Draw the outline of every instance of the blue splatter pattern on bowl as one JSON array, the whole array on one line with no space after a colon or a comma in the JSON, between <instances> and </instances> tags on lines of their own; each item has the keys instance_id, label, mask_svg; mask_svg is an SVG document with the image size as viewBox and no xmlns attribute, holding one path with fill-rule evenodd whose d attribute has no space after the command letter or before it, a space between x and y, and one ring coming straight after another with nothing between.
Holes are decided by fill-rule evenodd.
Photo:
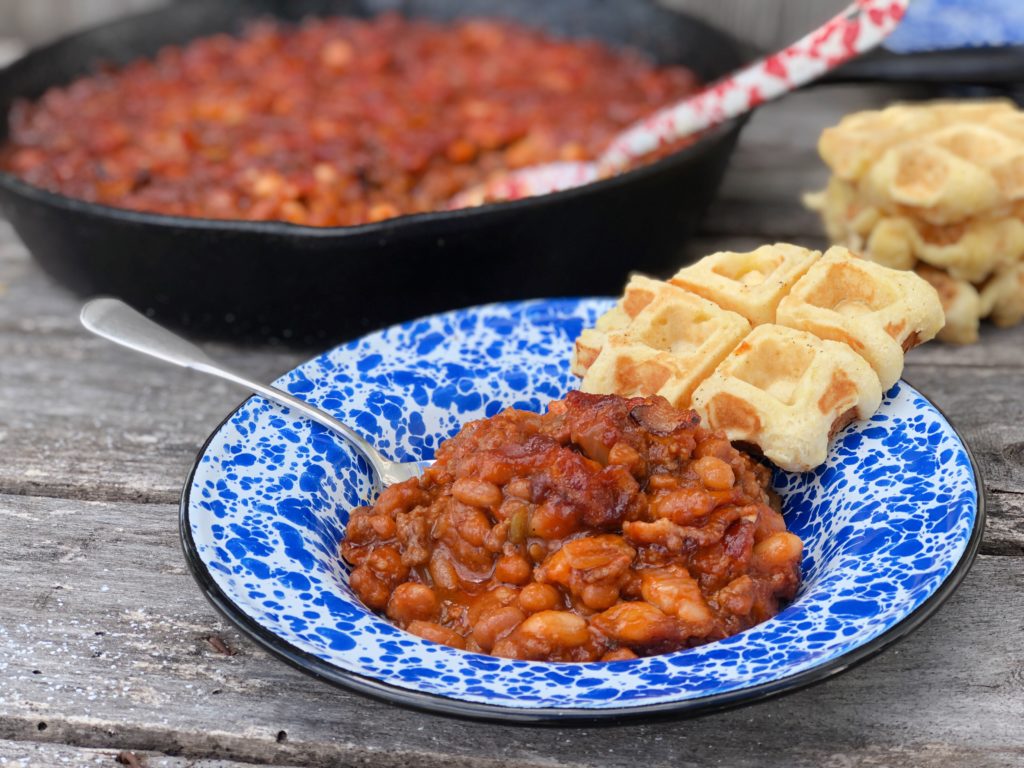
<instances>
[{"instance_id":1,"label":"blue splatter pattern on bowl","mask_svg":"<svg viewBox=\"0 0 1024 768\"><path fill-rule=\"evenodd\" d=\"M980 529L979 489L968 450L943 416L921 395L901 381L886 396L880 411L868 421L853 423L837 437L826 464L809 474L775 473L788 527L804 540L803 584L795 601L772 619L728 639L684 651L636 660L593 664L553 664L500 659L453 649L404 633L362 606L351 591L338 550L350 509L368 502L373 482L368 465L339 437L261 398L253 396L222 424L202 451L183 496L182 519L187 554L210 598L267 647L322 677L416 705L471 715L498 716L503 712L593 716L687 708L758 695L819 670L834 670L899 626L967 566ZM488 305L433 316L386 329L326 352L285 375L277 385L348 422L394 460L430 459L439 443L469 420L490 416L507 407L540 410L574 386L568 365L572 342L610 303L603 299L558 299Z\"/></svg>"}]
</instances>

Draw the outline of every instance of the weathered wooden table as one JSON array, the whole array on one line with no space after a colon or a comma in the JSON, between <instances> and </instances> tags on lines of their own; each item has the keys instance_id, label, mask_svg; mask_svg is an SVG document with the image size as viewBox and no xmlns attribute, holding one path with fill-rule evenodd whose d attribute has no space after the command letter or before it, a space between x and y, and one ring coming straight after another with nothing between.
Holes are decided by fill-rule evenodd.
<instances>
[{"instance_id":1,"label":"weathered wooden table","mask_svg":"<svg viewBox=\"0 0 1024 768\"><path fill-rule=\"evenodd\" d=\"M177 500L187 469L203 439L241 398L240 392L194 374L161 366L86 335L76 324L79 301L45 279L4 222L0 226L0 764L197 766L282 765L479 766L621 765L626 766L1024 766L1024 329L985 329L982 343L963 349L933 343L911 354L905 377L942 407L975 450L988 486L989 524L979 558L960 590L925 626L880 656L826 683L772 701L702 718L580 728L506 727L437 717L372 701L316 682L257 649L223 621L205 601L185 568L177 539ZM696 254L780 239L822 245L817 220L798 205L799 192L820 186L825 175L813 149L817 133L845 111L890 99L892 93L833 88L800 95L762 110L747 129L724 188L693 248ZM308 354L210 345L216 355L269 380Z\"/></svg>"}]
</instances>

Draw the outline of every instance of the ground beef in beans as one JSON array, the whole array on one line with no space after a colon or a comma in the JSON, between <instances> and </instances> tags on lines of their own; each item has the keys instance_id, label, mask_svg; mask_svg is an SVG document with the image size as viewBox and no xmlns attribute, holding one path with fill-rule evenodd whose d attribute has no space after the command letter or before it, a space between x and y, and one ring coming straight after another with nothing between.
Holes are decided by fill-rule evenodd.
<instances>
[{"instance_id":1,"label":"ground beef in beans","mask_svg":"<svg viewBox=\"0 0 1024 768\"><path fill-rule=\"evenodd\" d=\"M574 662L627 659L677 650L724 638L772 617L794 596L800 582L801 539L787 531L769 484L770 471L733 447L722 433L703 429L695 412L677 410L660 397L628 398L571 392L565 400L552 402L544 415L510 409L488 419L472 422L438 448L436 463L421 477L388 487L373 506L353 510L340 552L352 568L349 582L362 602L420 637L471 651L527 660Z\"/></svg>"},{"instance_id":2,"label":"ground beef in beans","mask_svg":"<svg viewBox=\"0 0 1024 768\"><path fill-rule=\"evenodd\" d=\"M479 19L442 24L387 14L371 19L339 18L310 19L294 27L268 20L250 24L239 37L217 35L161 50L154 58L104 70L45 92L36 102L18 101L9 114L9 142L0 149L0 169L38 186L76 198L145 212L218 219L277 220L317 226L353 225L444 208L454 194L506 170L549 161L594 159L616 132L638 118L693 92L698 85L691 71L678 67L658 67L635 51L615 50L595 42L563 40L511 22Z\"/></svg>"}]
</instances>

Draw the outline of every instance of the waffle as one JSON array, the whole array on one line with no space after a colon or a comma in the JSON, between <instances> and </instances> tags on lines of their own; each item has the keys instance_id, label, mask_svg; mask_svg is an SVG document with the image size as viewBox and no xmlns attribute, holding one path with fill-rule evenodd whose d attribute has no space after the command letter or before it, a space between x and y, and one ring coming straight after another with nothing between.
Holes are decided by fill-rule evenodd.
<instances>
[{"instance_id":1,"label":"waffle","mask_svg":"<svg viewBox=\"0 0 1024 768\"><path fill-rule=\"evenodd\" d=\"M971 283L951 277L941 270L919 264L914 271L928 281L937 291L945 316L945 324L936 336L939 340L960 344L974 343L978 338L982 306L980 294Z\"/></svg>"},{"instance_id":2,"label":"waffle","mask_svg":"<svg viewBox=\"0 0 1024 768\"><path fill-rule=\"evenodd\" d=\"M901 373L904 349L931 338L942 323L942 311L936 291L917 275L884 268L860 259L837 247L824 254L783 243L744 253L716 253L681 271L668 283L634 275L618 304L578 338L572 364L586 392L631 396L660 394L677 407L697 407L711 427L724 429L731 439L749 442L784 469L803 471L823 461L830 435L854 417L869 415L877 406L882 393Z\"/></svg>"},{"instance_id":3,"label":"waffle","mask_svg":"<svg viewBox=\"0 0 1024 768\"><path fill-rule=\"evenodd\" d=\"M837 126L824 130L818 146L821 156L839 179L854 183L861 198L884 209L906 208L917 218L938 225L951 224L1012 203L1024 196L1024 125L1011 101L996 100L968 102L934 102L914 105L898 104L879 111L867 111L845 117Z\"/></svg>"},{"instance_id":4,"label":"waffle","mask_svg":"<svg viewBox=\"0 0 1024 768\"><path fill-rule=\"evenodd\" d=\"M821 254L817 252L792 245L780 243L773 245L766 245L748 253L722 252L713 254L688 267L683 268L670 279L671 283L694 293L742 316L755 325L774 322L778 303Z\"/></svg>"},{"instance_id":5,"label":"waffle","mask_svg":"<svg viewBox=\"0 0 1024 768\"><path fill-rule=\"evenodd\" d=\"M781 468L790 471L807 471L823 463L827 455L829 441L836 432L855 418L868 418L880 405L882 392L879 380L869 364L846 344L820 339L809 333L773 324L756 327L697 389L693 396L693 406L709 427L723 430L729 439L757 446L763 454Z\"/></svg>"},{"instance_id":6,"label":"waffle","mask_svg":"<svg viewBox=\"0 0 1024 768\"><path fill-rule=\"evenodd\" d=\"M1006 327L1014 325L1024 320L1024 261L1010 266L999 272L982 287L980 295L982 316L990 317L996 326Z\"/></svg>"},{"instance_id":7,"label":"waffle","mask_svg":"<svg viewBox=\"0 0 1024 768\"><path fill-rule=\"evenodd\" d=\"M845 116L838 125L825 129L819 140L817 150L836 176L846 180L858 180L891 147L953 124L986 124L1010 137L1024 141L1024 121L1012 101L1005 99L962 101L934 101L918 103L897 103L880 110L862 111Z\"/></svg>"},{"instance_id":8,"label":"waffle","mask_svg":"<svg viewBox=\"0 0 1024 768\"><path fill-rule=\"evenodd\" d=\"M833 175L824 190L803 195L803 201L806 207L820 214L828 236L833 243L844 245L858 252L862 252L865 240L881 216L879 209L858 199L855 186ZM894 268L908 268L903 266L885 264Z\"/></svg>"},{"instance_id":9,"label":"waffle","mask_svg":"<svg viewBox=\"0 0 1024 768\"><path fill-rule=\"evenodd\" d=\"M683 293L666 283L637 274L631 276L622 297L613 308L598 318L593 329L585 329L575 343L570 368L573 374L583 377L599 355L608 333L626 328L641 310L656 298L665 295L669 297Z\"/></svg>"},{"instance_id":10,"label":"waffle","mask_svg":"<svg viewBox=\"0 0 1024 768\"><path fill-rule=\"evenodd\" d=\"M956 126L937 131L927 137L916 137L888 150L860 181L859 188L865 199L884 207L910 208L919 219L935 225L953 224L1012 203L1022 190L1018 173L1024 171L1024 147L995 131L982 126ZM991 156L983 154L980 147L999 147Z\"/></svg>"},{"instance_id":11,"label":"waffle","mask_svg":"<svg viewBox=\"0 0 1024 768\"><path fill-rule=\"evenodd\" d=\"M711 302L667 284L660 284L664 287L633 318L626 329L607 333L595 357L583 376L582 389L586 392L629 396L659 394L678 407L688 407L693 390L750 331L750 324L740 315L723 309ZM576 362L581 361L578 344Z\"/></svg>"},{"instance_id":12,"label":"waffle","mask_svg":"<svg viewBox=\"0 0 1024 768\"><path fill-rule=\"evenodd\" d=\"M989 317L999 326L1024 321L1020 265L1024 259L1024 114L1007 100L896 105L882 110L851 115L823 133L818 148L833 173L824 191L804 196L806 205L819 211L831 242L858 250L864 257L889 268L917 271L939 291L947 320L938 338L958 344L977 340L980 320Z\"/></svg>"},{"instance_id":13,"label":"waffle","mask_svg":"<svg viewBox=\"0 0 1024 768\"><path fill-rule=\"evenodd\" d=\"M861 250L865 256L885 266L898 269L911 269L917 261L945 269L955 278L972 282L982 282L995 270L1013 264L1024 255L1024 221L1013 216L977 217L953 225L937 226L903 215L888 213L857 198L853 186L834 177L821 197L809 197L809 202L821 211L828 235L833 242Z\"/></svg>"},{"instance_id":14,"label":"waffle","mask_svg":"<svg viewBox=\"0 0 1024 768\"><path fill-rule=\"evenodd\" d=\"M777 312L777 323L812 333L820 338L844 342L871 364L885 390L892 386L902 374L904 352L922 342L934 337L943 324L943 310L935 290L913 273L888 269L868 261L854 258L844 247L834 247L813 265L787 296L781 300Z\"/></svg>"}]
</instances>

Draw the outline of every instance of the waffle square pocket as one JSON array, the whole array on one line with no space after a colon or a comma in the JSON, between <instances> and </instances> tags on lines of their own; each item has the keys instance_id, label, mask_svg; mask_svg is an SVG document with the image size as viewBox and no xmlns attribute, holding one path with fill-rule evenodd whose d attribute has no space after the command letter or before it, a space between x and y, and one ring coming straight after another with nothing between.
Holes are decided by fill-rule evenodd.
<instances>
[{"instance_id":1,"label":"waffle square pocket","mask_svg":"<svg viewBox=\"0 0 1024 768\"><path fill-rule=\"evenodd\" d=\"M680 293L664 282L634 273L630 278L622 297L611 310L598 317L593 328L584 330L575 342L570 367L571 373L582 378L599 354L609 332L626 329L639 312L657 297L667 293Z\"/></svg>"},{"instance_id":2,"label":"waffle square pocket","mask_svg":"<svg viewBox=\"0 0 1024 768\"><path fill-rule=\"evenodd\" d=\"M626 328L607 333L598 353L583 376L582 388L587 392L603 394L616 393L629 396L642 394L659 394L678 407L688 407L693 390L750 331L750 324L738 314L724 310L709 301L666 284L661 284L664 288L639 311Z\"/></svg>"},{"instance_id":3,"label":"waffle square pocket","mask_svg":"<svg viewBox=\"0 0 1024 768\"><path fill-rule=\"evenodd\" d=\"M834 246L797 283L779 305L776 319L779 324L811 333L821 338L845 343L870 363L886 391L898 380L902 372L905 351L935 336L944 323L943 310L936 291L915 273L889 269L853 256L844 248Z\"/></svg>"},{"instance_id":4,"label":"waffle square pocket","mask_svg":"<svg viewBox=\"0 0 1024 768\"><path fill-rule=\"evenodd\" d=\"M774 322L776 309L780 300L820 256L820 252L782 243L760 247L750 252L721 252L713 254L679 271L670 279L671 283L701 296L726 309L741 315L755 325Z\"/></svg>"},{"instance_id":5,"label":"waffle square pocket","mask_svg":"<svg viewBox=\"0 0 1024 768\"><path fill-rule=\"evenodd\" d=\"M743 341L693 393L693 407L710 428L723 430L729 439L755 446L779 467L788 471L807 471L825 462L830 437L855 418L867 418L880 406L882 390L877 376L869 364L846 344L821 339L809 333L774 324L767 324L756 327Z\"/></svg>"}]
</instances>

